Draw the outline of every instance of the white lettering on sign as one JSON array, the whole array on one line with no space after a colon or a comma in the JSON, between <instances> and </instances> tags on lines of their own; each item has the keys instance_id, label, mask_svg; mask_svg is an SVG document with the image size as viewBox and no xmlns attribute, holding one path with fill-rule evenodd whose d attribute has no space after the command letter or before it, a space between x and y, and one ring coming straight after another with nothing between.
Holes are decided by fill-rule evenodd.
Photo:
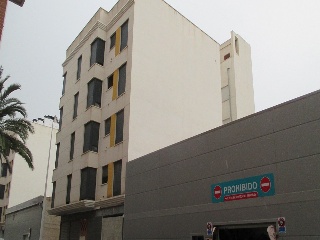
<instances>
[{"instance_id":1,"label":"white lettering on sign","mask_svg":"<svg viewBox=\"0 0 320 240\"><path fill-rule=\"evenodd\" d=\"M224 187L223 189L224 195L229 194L240 192L247 191L257 190L258 186L257 182L253 182L251 183L246 183L240 184L229 186Z\"/></svg>"}]
</instances>

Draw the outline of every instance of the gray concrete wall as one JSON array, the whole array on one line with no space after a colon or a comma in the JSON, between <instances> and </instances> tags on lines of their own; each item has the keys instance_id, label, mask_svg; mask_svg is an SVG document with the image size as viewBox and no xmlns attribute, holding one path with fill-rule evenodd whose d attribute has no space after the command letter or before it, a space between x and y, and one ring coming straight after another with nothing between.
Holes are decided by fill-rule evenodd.
<instances>
[{"instance_id":1,"label":"gray concrete wall","mask_svg":"<svg viewBox=\"0 0 320 240\"><path fill-rule=\"evenodd\" d=\"M39 240L40 230L41 221L42 209L41 203L15 212L10 213L6 215L6 222L5 226L4 239L8 240L23 239L23 235L31 232L29 240Z\"/></svg>"},{"instance_id":2,"label":"gray concrete wall","mask_svg":"<svg viewBox=\"0 0 320 240\"><path fill-rule=\"evenodd\" d=\"M212 222L218 226L266 222L275 223L278 217L286 217L287 234L281 234L279 239L298 240L313 240L320 239L320 211L320 90L302 97L231 123L150 154L128 163L127 168L125 210L124 233L124 239L191 239L191 233L205 234L206 222ZM275 181L275 196L220 203L211 203L211 184L260 175L273 172Z\"/></svg>"}]
</instances>

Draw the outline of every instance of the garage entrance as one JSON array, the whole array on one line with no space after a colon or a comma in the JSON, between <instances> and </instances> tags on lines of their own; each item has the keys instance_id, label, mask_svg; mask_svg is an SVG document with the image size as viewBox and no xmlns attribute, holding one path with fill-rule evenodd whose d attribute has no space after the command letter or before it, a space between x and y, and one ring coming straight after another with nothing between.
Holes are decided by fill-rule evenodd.
<instances>
[{"instance_id":1,"label":"garage entrance","mask_svg":"<svg viewBox=\"0 0 320 240\"><path fill-rule=\"evenodd\" d=\"M268 228L269 227L269 233L270 231L270 226L274 225L269 223L270 224L260 224L233 226L223 226L219 227L218 233L216 237L216 240L272 240L274 239L269 237ZM274 229L274 227L272 228L271 226L271 229Z\"/></svg>"}]
</instances>

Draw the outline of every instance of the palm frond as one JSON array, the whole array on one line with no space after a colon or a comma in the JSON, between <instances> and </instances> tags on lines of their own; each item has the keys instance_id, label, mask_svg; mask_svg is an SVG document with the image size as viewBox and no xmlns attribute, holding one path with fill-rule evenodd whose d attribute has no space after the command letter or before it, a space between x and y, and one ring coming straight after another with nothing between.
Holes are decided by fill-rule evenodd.
<instances>
[{"instance_id":1,"label":"palm frond","mask_svg":"<svg viewBox=\"0 0 320 240\"><path fill-rule=\"evenodd\" d=\"M28 148L25 144L28 138L30 133L34 133L34 129L30 121L26 120L27 112L22 103L19 99L15 98L9 98L10 94L17 90L21 88L20 84L11 84L5 90L4 86L6 82L9 78L9 75L3 79L1 79L3 71L3 67L0 67L0 159L4 159L8 163L7 151L12 150L20 155L28 164L29 168L33 169L33 158L32 154ZM16 114L21 114L23 118L16 118ZM11 170L9 164L9 172Z\"/></svg>"},{"instance_id":2,"label":"palm frond","mask_svg":"<svg viewBox=\"0 0 320 240\"><path fill-rule=\"evenodd\" d=\"M5 138L7 143L9 143L10 149L19 154L27 163L30 169L34 170L33 161L33 157L31 152L28 148L23 142L11 135L4 133L2 136ZM0 153L4 156L6 155L2 152Z\"/></svg>"},{"instance_id":3,"label":"palm frond","mask_svg":"<svg viewBox=\"0 0 320 240\"><path fill-rule=\"evenodd\" d=\"M0 100L4 100L6 98L13 92L17 90L21 89L21 85L19 84L13 84L9 85L2 93L1 91Z\"/></svg>"},{"instance_id":4,"label":"palm frond","mask_svg":"<svg viewBox=\"0 0 320 240\"><path fill-rule=\"evenodd\" d=\"M15 103L1 109L0 107L0 119L4 118L6 116L12 117L12 118L16 116L16 113L20 113L23 117L27 117L27 113L25 108L20 104L19 103Z\"/></svg>"}]
</instances>

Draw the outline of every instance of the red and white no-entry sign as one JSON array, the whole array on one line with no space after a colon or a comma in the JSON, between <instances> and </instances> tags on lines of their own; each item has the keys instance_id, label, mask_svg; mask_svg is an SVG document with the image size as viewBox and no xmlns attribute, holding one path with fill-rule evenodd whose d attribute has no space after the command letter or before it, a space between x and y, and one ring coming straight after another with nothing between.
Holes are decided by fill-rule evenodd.
<instances>
[{"instance_id":1,"label":"red and white no-entry sign","mask_svg":"<svg viewBox=\"0 0 320 240\"><path fill-rule=\"evenodd\" d=\"M266 193L271 189L271 182L269 178L267 177L263 177L260 182L260 187L263 192Z\"/></svg>"},{"instance_id":2,"label":"red and white no-entry sign","mask_svg":"<svg viewBox=\"0 0 320 240\"><path fill-rule=\"evenodd\" d=\"M218 199L221 197L222 193L221 187L218 185L214 187L214 196L217 200Z\"/></svg>"}]
</instances>

